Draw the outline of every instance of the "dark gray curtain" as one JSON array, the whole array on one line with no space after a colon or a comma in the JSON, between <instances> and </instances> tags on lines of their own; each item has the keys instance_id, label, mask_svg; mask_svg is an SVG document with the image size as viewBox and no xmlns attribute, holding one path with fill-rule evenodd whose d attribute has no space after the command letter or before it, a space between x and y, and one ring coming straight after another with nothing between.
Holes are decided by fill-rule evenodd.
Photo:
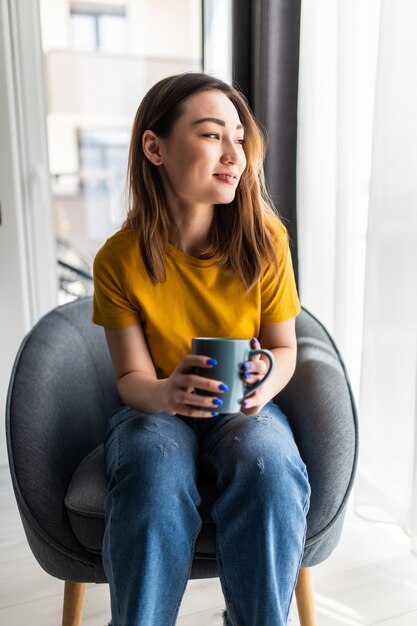
<instances>
[{"instance_id":1,"label":"dark gray curtain","mask_svg":"<svg viewBox=\"0 0 417 626\"><path fill-rule=\"evenodd\" d=\"M296 278L298 283L296 194L297 105L301 0L233 0L233 81L238 84L246 96L256 117L266 129L269 141L265 169L268 188L275 205L289 232L292 242L292 253Z\"/></svg>"}]
</instances>

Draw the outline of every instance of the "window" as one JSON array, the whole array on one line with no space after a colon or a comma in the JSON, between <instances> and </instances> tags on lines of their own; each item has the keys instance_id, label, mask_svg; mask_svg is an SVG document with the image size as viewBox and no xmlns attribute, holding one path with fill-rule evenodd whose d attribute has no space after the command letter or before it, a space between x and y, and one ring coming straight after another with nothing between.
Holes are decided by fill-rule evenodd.
<instances>
[{"instance_id":1,"label":"window","mask_svg":"<svg viewBox=\"0 0 417 626\"><path fill-rule=\"evenodd\" d=\"M143 96L152 85L164 77L186 71L202 71L202 3L197 0L75 0L41 0L42 41L45 57L47 104L48 149L59 274L58 299L60 303L92 291L91 270L95 254L104 241L121 226L125 218L128 199L126 192L126 171L131 128L137 108Z\"/></svg>"},{"instance_id":2,"label":"window","mask_svg":"<svg viewBox=\"0 0 417 626\"><path fill-rule=\"evenodd\" d=\"M78 133L78 139L80 170L80 189L86 193L107 192L117 187L123 186L126 173L130 134L128 130L122 131L106 129L98 130L81 129Z\"/></svg>"}]
</instances>

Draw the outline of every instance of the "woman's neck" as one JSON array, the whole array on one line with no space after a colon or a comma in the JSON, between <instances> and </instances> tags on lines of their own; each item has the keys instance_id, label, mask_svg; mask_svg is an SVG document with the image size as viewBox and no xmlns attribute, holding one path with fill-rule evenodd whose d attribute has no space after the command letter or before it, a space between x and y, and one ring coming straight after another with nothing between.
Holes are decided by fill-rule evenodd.
<instances>
[{"instance_id":1,"label":"woman's neck","mask_svg":"<svg viewBox=\"0 0 417 626\"><path fill-rule=\"evenodd\" d=\"M214 206L206 207L196 207L183 209L179 207L171 211L177 229L170 238L170 243L190 256L198 256L206 239L212 223Z\"/></svg>"}]
</instances>

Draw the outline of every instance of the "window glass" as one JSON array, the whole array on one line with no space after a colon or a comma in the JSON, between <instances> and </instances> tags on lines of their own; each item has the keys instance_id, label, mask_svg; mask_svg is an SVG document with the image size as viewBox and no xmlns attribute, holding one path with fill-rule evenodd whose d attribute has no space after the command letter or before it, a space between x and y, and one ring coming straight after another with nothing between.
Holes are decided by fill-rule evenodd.
<instances>
[{"instance_id":1,"label":"window glass","mask_svg":"<svg viewBox=\"0 0 417 626\"><path fill-rule=\"evenodd\" d=\"M97 43L96 21L94 16L81 14L72 14L70 21L71 43L71 47L78 50L83 50L88 51L97 49Z\"/></svg>"},{"instance_id":2,"label":"window glass","mask_svg":"<svg viewBox=\"0 0 417 626\"><path fill-rule=\"evenodd\" d=\"M108 52L121 53L126 52L126 19L124 16L112 15L101 15L98 19L99 45L100 50Z\"/></svg>"},{"instance_id":3,"label":"window glass","mask_svg":"<svg viewBox=\"0 0 417 626\"><path fill-rule=\"evenodd\" d=\"M126 214L126 169L131 127L139 103L149 88L161 78L181 72L202 70L202 3L197 0L127 0L75 2L67 0L40 0L43 51L45 57L48 145L52 192L55 216L59 272L59 301L63 302L92 292L91 272L92 262L99 247L121 224Z\"/></svg>"}]
</instances>

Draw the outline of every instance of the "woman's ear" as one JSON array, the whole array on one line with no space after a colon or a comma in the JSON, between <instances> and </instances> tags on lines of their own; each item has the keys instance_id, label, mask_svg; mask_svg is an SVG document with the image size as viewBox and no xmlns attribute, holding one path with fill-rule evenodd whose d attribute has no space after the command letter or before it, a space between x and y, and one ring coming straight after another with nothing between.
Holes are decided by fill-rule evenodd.
<instances>
[{"instance_id":1,"label":"woman's ear","mask_svg":"<svg viewBox=\"0 0 417 626\"><path fill-rule=\"evenodd\" d=\"M161 152L160 139L154 132L150 130L146 130L143 134L142 139L142 144L143 150L145 155L148 159L152 163L157 166L162 164L162 156Z\"/></svg>"}]
</instances>

